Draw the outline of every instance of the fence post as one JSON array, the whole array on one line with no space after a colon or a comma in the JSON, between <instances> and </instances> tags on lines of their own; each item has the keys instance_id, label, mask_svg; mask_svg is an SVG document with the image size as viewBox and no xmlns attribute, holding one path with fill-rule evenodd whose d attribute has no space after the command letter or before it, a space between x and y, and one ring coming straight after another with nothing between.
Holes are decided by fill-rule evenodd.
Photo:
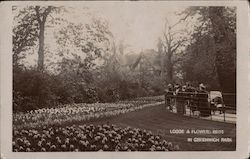
<instances>
[{"instance_id":1,"label":"fence post","mask_svg":"<svg viewBox=\"0 0 250 159\"><path fill-rule=\"evenodd\" d=\"M164 97L165 101L165 103L164 107L167 108L167 99L166 101L167 97L167 94L165 92L164 95L165 99Z\"/></svg>"},{"instance_id":2,"label":"fence post","mask_svg":"<svg viewBox=\"0 0 250 159\"><path fill-rule=\"evenodd\" d=\"M211 106L211 101L209 99L208 103L210 111L211 119L212 120L213 120L212 116L213 114Z\"/></svg>"},{"instance_id":3,"label":"fence post","mask_svg":"<svg viewBox=\"0 0 250 159\"><path fill-rule=\"evenodd\" d=\"M211 104L210 103L210 108L211 116L211 120L213 120L212 115L213 117L213 113L211 108Z\"/></svg>"},{"instance_id":4,"label":"fence post","mask_svg":"<svg viewBox=\"0 0 250 159\"><path fill-rule=\"evenodd\" d=\"M192 108L191 103L191 102L190 100L189 106L190 116L192 116L191 111L191 106Z\"/></svg>"},{"instance_id":5,"label":"fence post","mask_svg":"<svg viewBox=\"0 0 250 159\"><path fill-rule=\"evenodd\" d=\"M223 113L224 123L226 121L225 116L225 112L226 108L225 110L225 104L223 98L222 99L222 103L223 107L222 105Z\"/></svg>"},{"instance_id":6,"label":"fence post","mask_svg":"<svg viewBox=\"0 0 250 159\"><path fill-rule=\"evenodd\" d=\"M224 119L224 123L226 121L225 116L225 106L223 102L223 111Z\"/></svg>"}]
</instances>

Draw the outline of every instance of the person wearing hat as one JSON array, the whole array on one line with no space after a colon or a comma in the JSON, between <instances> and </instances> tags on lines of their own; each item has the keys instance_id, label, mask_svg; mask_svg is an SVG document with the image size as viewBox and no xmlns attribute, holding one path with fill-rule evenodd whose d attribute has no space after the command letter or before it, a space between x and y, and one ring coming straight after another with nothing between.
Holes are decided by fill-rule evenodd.
<instances>
[{"instance_id":1,"label":"person wearing hat","mask_svg":"<svg viewBox=\"0 0 250 159\"><path fill-rule=\"evenodd\" d=\"M196 90L193 86L192 88L192 85L188 83L186 91L187 92L188 100L188 107L189 107L191 112L190 113L194 114L194 113L197 109L196 98Z\"/></svg>"},{"instance_id":2,"label":"person wearing hat","mask_svg":"<svg viewBox=\"0 0 250 159\"><path fill-rule=\"evenodd\" d=\"M199 90L197 95L198 101L198 111L200 112L200 116L205 117L207 117L211 115L211 110L209 106L208 97L208 91L207 93L206 88L204 84L202 82L199 86Z\"/></svg>"},{"instance_id":3,"label":"person wearing hat","mask_svg":"<svg viewBox=\"0 0 250 159\"><path fill-rule=\"evenodd\" d=\"M186 96L186 92L185 94L186 87L184 86L183 85L180 89L180 86L176 92L176 105L177 113L182 115L185 114L186 110L185 106Z\"/></svg>"},{"instance_id":4,"label":"person wearing hat","mask_svg":"<svg viewBox=\"0 0 250 159\"><path fill-rule=\"evenodd\" d=\"M175 84L174 89L174 95L176 95L180 90L180 85L179 84Z\"/></svg>"},{"instance_id":5,"label":"person wearing hat","mask_svg":"<svg viewBox=\"0 0 250 159\"><path fill-rule=\"evenodd\" d=\"M202 91L204 91L206 87L205 86L202 82L199 86L199 90Z\"/></svg>"},{"instance_id":6,"label":"person wearing hat","mask_svg":"<svg viewBox=\"0 0 250 159\"><path fill-rule=\"evenodd\" d=\"M168 84L165 94L165 103L167 108L172 111L171 98L172 100L173 92L173 88L172 84Z\"/></svg>"}]
</instances>

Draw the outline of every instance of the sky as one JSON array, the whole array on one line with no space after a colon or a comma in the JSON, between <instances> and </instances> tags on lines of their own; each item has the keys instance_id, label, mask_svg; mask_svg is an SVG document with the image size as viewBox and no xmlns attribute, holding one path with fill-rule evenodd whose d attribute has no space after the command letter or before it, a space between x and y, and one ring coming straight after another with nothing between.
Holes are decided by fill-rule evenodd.
<instances>
[{"instance_id":1,"label":"sky","mask_svg":"<svg viewBox=\"0 0 250 159\"><path fill-rule=\"evenodd\" d=\"M134 50L139 51L143 49L150 49L156 47L156 43L158 39L162 34L166 17L170 23L175 23L177 19L176 15L173 13L184 9L183 7L181 8L156 3L152 4L144 4L129 2L126 3L122 3L109 5L110 4L104 5L103 4L97 5L88 5L91 11L92 9L97 16L101 16L109 21L111 30L114 34L117 39L123 40L131 46Z\"/></svg>"},{"instance_id":2,"label":"sky","mask_svg":"<svg viewBox=\"0 0 250 159\"><path fill-rule=\"evenodd\" d=\"M167 4L168 3L136 3L128 1L120 3L96 3L86 2L81 6L77 6L72 7L69 13L64 13L62 16L69 21L76 23L88 23L91 16L88 16L89 14L96 17L100 17L108 21L110 29L113 34L117 43L121 40L124 41L125 45L129 45L129 50L133 52L139 52L146 49L156 49L158 40L160 36L162 36L164 28L165 21L166 17L171 25L175 23L180 19L176 16L175 12L179 12L185 9L187 7L179 7ZM52 51L52 53L56 51L55 37L53 36L53 32L59 28L49 28L46 32L45 42ZM32 53L27 59L28 63L32 65L36 63L37 55Z\"/></svg>"}]
</instances>

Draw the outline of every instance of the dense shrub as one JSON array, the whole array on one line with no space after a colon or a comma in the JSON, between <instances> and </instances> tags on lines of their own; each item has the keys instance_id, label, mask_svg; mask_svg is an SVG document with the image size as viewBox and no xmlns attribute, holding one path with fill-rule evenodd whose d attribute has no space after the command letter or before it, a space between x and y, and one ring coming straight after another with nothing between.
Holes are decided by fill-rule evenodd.
<instances>
[{"instance_id":1,"label":"dense shrub","mask_svg":"<svg viewBox=\"0 0 250 159\"><path fill-rule=\"evenodd\" d=\"M42 108L48 108L56 106L60 104L81 103L94 103L99 102L106 103L115 102L121 100L125 100L134 98L138 97L147 96L158 94L159 90L155 90L151 88L142 88L139 84L135 82L131 82L123 80L119 80L112 82L107 81L101 85L93 82L92 83L88 83L82 79L82 77L75 74L59 74L57 75L46 72L40 72L33 68L31 69L13 69L13 111L27 111Z\"/></svg>"},{"instance_id":2,"label":"dense shrub","mask_svg":"<svg viewBox=\"0 0 250 159\"><path fill-rule=\"evenodd\" d=\"M29 97L25 96L27 97L23 96L20 92L13 91L13 110L16 111L27 111L35 109L37 109L36 106L37 102L36 104L36 100L34 100L34 98Z\"/></svg>"},{"instance_id":3,"label":"dense shrub","mask_svg":"<svg viewBox=\"0 0 250 159\"><path fill-rule=\"evenodd\" d=\"M114 102L120 100L120 96L118 91L114 88L99 88L95 89L97 90L98 97L98 101L104 103L109 102L107 103Z\"/></svg>"},{"instance_id":4,"label":"dense shrub","mask_svg":"<svg viewBox=\"0 0 250 159\"><path fill-rule=\"evenodd\" d=\"M97 92L94 88L90 88L81 86L79 89L79 94L76 95L76 97L75 102L78 103L93 103L98 101L98 96Z\"/></svg>"},{"instance_id":5,"label":"dense shrub","mask_svg":"<svg viewBox=\"0 0 250 159\"><path fill-rule=\"evenodd\" d=\"M13 91L13 105L14 111L25 111L39 108L46 107L50 105L55 105L57 100L56 96L52 91L51 87L58 85L53 81L53 77L48 74L39 72L33 69L30 70L22 70L18 72L14 72Z\"/></svg>"}]
</instances>

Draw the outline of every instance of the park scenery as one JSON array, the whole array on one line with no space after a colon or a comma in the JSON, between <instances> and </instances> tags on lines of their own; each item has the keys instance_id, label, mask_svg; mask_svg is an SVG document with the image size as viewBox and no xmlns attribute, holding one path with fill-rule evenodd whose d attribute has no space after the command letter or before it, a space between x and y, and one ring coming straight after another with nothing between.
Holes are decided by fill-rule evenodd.
<instances>
[{"instance_id":1,"label":"park scenery","mask_svg":"<svg viewBox=\"0 0 250 159\"><path fill-rule=\"evenodd\" d=\"M170 6L165 4L131 2L127 3L112 2L87 2L77 6L12 6L13 17L12 22L13 108L12 152L60 152L113 151L236 151L236 145L236 18L236 7L210 6Z\"/></svg>"}]
</instances>

